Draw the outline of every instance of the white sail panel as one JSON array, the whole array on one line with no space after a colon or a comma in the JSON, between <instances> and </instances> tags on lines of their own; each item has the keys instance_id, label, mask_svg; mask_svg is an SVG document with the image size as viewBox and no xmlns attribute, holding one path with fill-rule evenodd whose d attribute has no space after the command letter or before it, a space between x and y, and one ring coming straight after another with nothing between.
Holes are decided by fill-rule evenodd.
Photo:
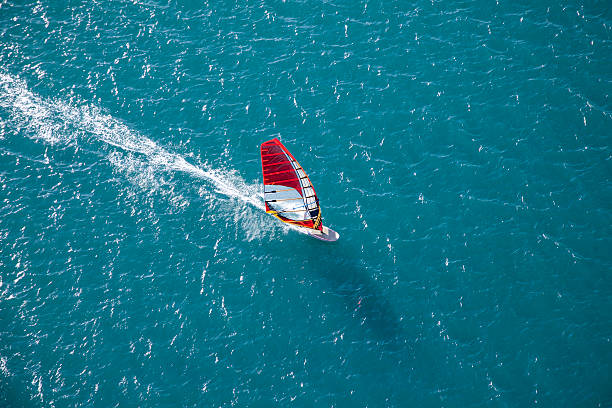
<instances>
[{"instance_id":1,"label":"white sail panel","mask_svg":"<svg viewBox=\"0 0 612 408\"><path fill-rule=\"evenodd\" d=\"M285 217L292 220L299 221L310 219L311 217L304 202L303 198L297 190L287 187L279 185L264 185L264 198L270 209L275 212L280 213Z\"/></svg>"}]
</instances>

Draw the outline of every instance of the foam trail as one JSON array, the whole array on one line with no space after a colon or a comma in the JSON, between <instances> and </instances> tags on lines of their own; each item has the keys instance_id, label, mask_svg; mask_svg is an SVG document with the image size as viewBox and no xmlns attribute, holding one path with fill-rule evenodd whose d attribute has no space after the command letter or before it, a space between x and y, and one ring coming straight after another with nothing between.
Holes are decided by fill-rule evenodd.
<instances>
[{"instance_id":1,"label":"foam trail","mask_svg":"<svg viewBox=\"0 0 612 408\"><path fill-rule=\"evenodd\" d=\"M237 199L258 209L265 210L260 186L246 184L243 179L231 172L216 170L205 165L198 167L188 162L183 156L168 151L150 139L131 129L120 121L92 106L85 105L81 106L70 104L57 99L45 99L29 90L25 81L4 73L0 73L0 107L5 112L9 112L9 118L2 118L17 127L26 129L32 136L53 144L59 143L68 144L94 139L124 151L144 155L149 163L157 168L183 172L207 181L220 193L228 197ZM111 153L108 157L110 162L116 166L121 166ZM4 123L0 123L0 130L4 129ZM5 135L3 130L0 139Z\"/></svg>"}]
</instances>

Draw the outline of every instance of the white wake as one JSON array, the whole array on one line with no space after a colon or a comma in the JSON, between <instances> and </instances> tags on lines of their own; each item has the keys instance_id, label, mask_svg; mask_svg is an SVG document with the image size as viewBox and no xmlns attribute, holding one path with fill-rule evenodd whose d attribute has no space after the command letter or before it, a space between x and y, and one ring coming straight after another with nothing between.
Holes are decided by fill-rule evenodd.
<instances>
[{"instance_id":1,"label":"white wake","mask_svg":"<svg viewBox=\"0 0 612 408\"><path fill-rule=\"evenodd\" d=\"M95 141L103 142L108 148L103 153L114 168L124 173L146 179L144 184L154 183L159 171L167 171L182 172L206 181L215 191L229 198L236 199L258 210L265 210L260 185L247 183L233 171L215 169L205 164L197 166L189 162L179 154L171 152L112 116L89 104L68 103L58 98L44 98L32 92L22 79L0 72L0 107L4 113L0 118L0 140L4 137L6 125L25 130L28 137L40 139L49 144L79 144Z\"/></svg>"}]
</instances>

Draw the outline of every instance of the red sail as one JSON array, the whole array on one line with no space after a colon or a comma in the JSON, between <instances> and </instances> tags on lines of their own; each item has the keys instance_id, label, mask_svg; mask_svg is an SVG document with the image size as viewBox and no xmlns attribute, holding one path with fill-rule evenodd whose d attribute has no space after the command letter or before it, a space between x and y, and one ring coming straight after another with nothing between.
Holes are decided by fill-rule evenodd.
<instances>
[{"instance_id":1,"label":"red sail","mask_svg":"<svg viewBox=\"0 0 612 408\"><path fill-rule=\"evenodd\" d=\"M266 207L266 212L270 213L285 222L312 229L322 230L321 213L317 198L313 187L308 177L300 165L280 141L276 138L261 144L261 155L264 186L264 196Z\"/></svg>"}]
</instances>

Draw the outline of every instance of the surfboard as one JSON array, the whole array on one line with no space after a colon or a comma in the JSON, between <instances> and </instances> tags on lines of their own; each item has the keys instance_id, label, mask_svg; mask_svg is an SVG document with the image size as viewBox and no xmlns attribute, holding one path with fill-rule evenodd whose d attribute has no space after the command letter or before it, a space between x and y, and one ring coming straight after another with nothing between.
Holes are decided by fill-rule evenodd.
<instances>
[{"instance_id":1,"label":"surfboard","mask_svg":"<svg viewBox=\"0 0 612 408\"><path fill-rule=\"evenodd\" d=\"M278 139L274 138L261 144L260 148L264 189L265 211L281 221L296 227L302 232L323 241L336 241L339 237L338 233L323 225L319 201L312 184L308 176L292 154L288 150Z\"/></svg>"},{"instance_id":2,"label":"surfboard","mask_svg":"<svg viewBox=\"0 0 612 408\"><path fill-rule=\"evenodd\" d=\"M323 241L330 242L337 241L339 238L339 234L335 231L330 228L323 226L322 231L314 230L308 230L306 233L312 237Z\"/></svg>"}]
</instances>

